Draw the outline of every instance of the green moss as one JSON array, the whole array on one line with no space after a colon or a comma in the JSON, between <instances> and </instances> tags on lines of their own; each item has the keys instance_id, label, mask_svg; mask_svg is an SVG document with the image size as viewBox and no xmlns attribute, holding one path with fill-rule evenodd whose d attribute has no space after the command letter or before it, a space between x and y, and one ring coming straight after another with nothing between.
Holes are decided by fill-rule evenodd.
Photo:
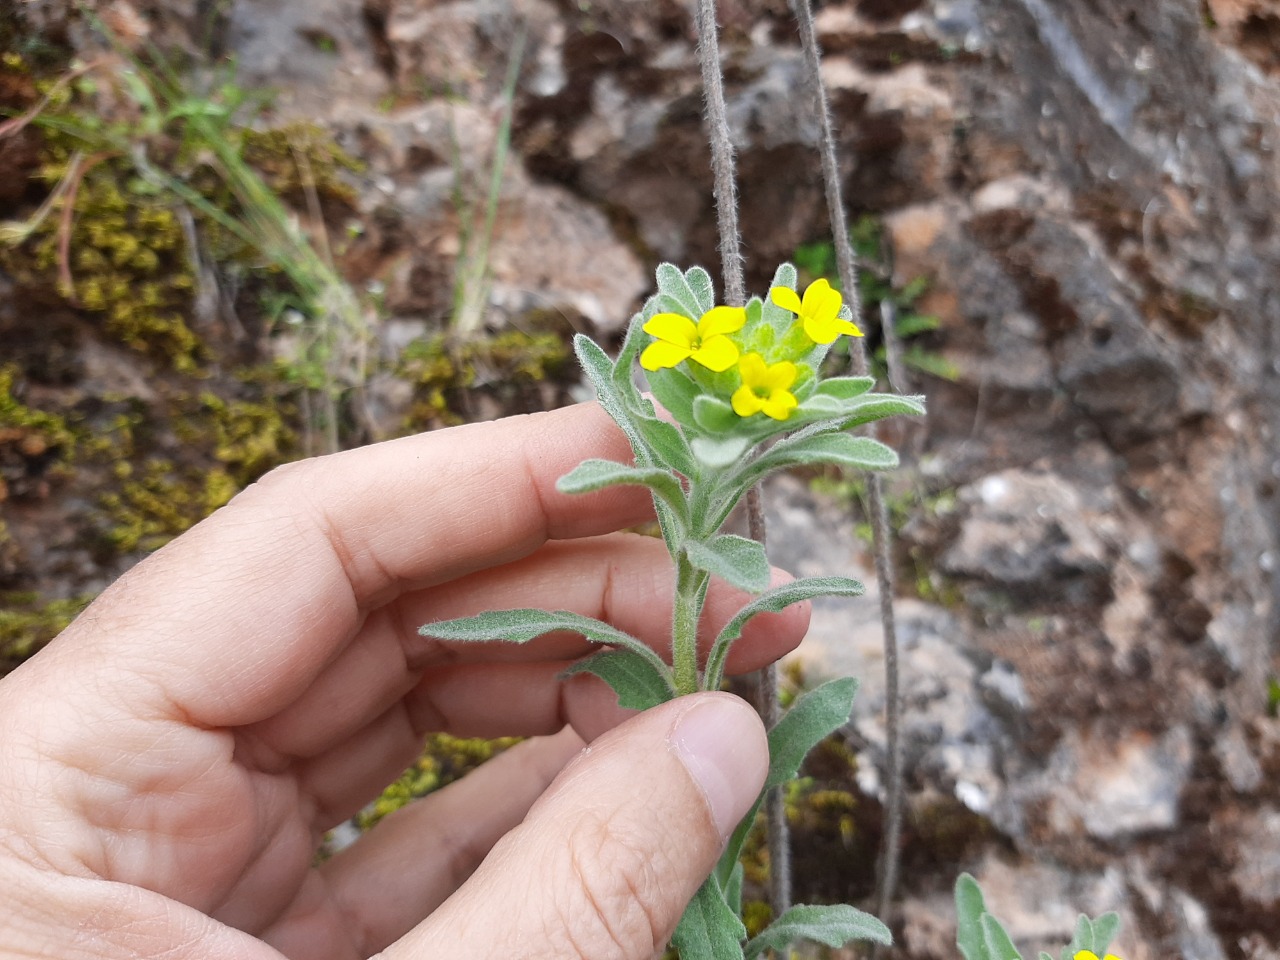
<instances>
[{"instance_id":1,"label":"green moss","mask_svg":"<svg viewBox=\"0 0 1280 960\"><path fill-rule=\"evenodd\" d=\"M297 444L296 434L285 420L285 413L279 403L238 400L229 401L210 391L204 391L199 396L197 410L179 422L176 431L180 438L208 449L214 459L225 467L238 486L246 486L270 469L291 459Z\"/></svg>"},{"instance_id":2,"label":"green moss","mask_svg":"<svg viewBox=\"0 0 1280 960\"><path fill-rule=\"evenodd\" d=\"M67 191L74 187L73 216L65 219L61 213L66 195L56 202L52 213L36 223L24 242L13 246L0 245L0 264L25 287L53 291L102 320L105 333L134 349L165 359L178 371L195 371L208 352L184 319L192 312L195 285L183 230L172 198L157 196L136 179L129 158L108 157L93 165L72 161L77 149L71 139L49 133L40 176L54 190L68 177Z\"/></svg>"},{"instance_id":3,"label":"green moss","mask_svg":"<svg viewBox=\"0 0 1280 960\"><path fill-rule=\"evenodd\" d=\"M462 394L470 390L495 387L520 388L543 382L560 374L569 358L569 350L561 336L551 332L526 332L513 330L490 336L459 342L443 334L415 342L406 348L398 365L397 374L417 385L417 401L409 416L415 425L423 422L451 425L464 419L455 412L463 403Z\"/></svg>"},{"instance_id":4,"label":"green moss","mask_svg":"<svg viewBox=\"0 0 1280 960\"><path fill-rule=\"evenodd\" d=\"M117 463L117 476L121 482L118 489L102 496L98 502L105 519L105 539L117 550L124 553L155 550L194 525L230 500L240 488L225 469L218 467L204 471L178 466L166 459L149 459L138 472L126 460Z\"/></svg>"},{"instance_id":5,"label":"green moss","mask_svg":"<svg viewBox=\"0 0 1280 960\"><path fill-rule=\"evenodd\" d=\"M446 786L489 759L519 742L519 738L503 738L492 740L453 737L447 734L433 734L427 738L423 752L419 759L383 792L357 819L360 829L368 830L384 817L419 798Z\"/></svg>"},{"instance_id":6,"label":"green moss","mask_svg":"<svg viewBox=\"0 0 1280 960\"><path fill-rule=\"evenodd\" d=\"M44 601L37 593L0 593L0 669L15 665L33 654L59 633L85 608L92 598L82 597Z\"/></svg>"},{"instance_id":7,"label":"green moss","mask_svg":"<svg viewBox=\"0 0 1280 960\"><path fill-rule=\"evenodd\" d=\"M293 199L302 199L306 191L314 191L317 196L349 204L356 200L356 192L344 178L347 174L364 172L364 164L341 148L335 141L332 132L314 123L298 122L266 130L246 129L242 131L242 153L245 162L259 172L267 185L279 195Z\"/></svg>"},{"instance_id":8,"label":"green moss","mask_svg":"<svg viewBox=\"0 0 1280 960\"><path fill-rule=\"evenodd\" d=\"M67 420L62 416L26 406L14 395L19 372L13 365L0 366L0 445L13 444L22 455L30 457L42 456L52 451L62 461L69 461L75 452L77 437Z\"/></svg>"}]
</instances>

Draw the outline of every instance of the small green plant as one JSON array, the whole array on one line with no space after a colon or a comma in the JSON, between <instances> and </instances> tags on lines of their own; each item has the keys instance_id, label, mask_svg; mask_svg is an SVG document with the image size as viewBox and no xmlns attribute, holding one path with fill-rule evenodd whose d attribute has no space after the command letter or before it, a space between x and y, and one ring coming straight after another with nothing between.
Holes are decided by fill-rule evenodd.
<instances>
[{"instance_id":1,"label":"small green plant","mask_svg":"<svg viewBox=\"0 0 1280 960\"><path fill-rule=\"evenodd\" d=\"M652 494L661 532L673 560L675 584L670 665L641 641L603 622L564 611L508 610L423 625L422 634L444 640L525 642L558 629L579 633L605 648L569 668L565 674L592 673L608 682L625 708L646 709L681 695L720 688L729 651L750 618L820 596L859 596L864 590L858 581L838 577L808 578L770 589L770 567L760 542L720 531L736 504L766 475L792 467L831 464L864 471L896 467L897 454L875 439L849 435L852 428L893 415L924 413L919 399L876 393L871 377L823 377L821 363L839 337L861 335L841 297L824 279L815 281L800 295L794 266L781 265L765 298L753 297L743 307L717 306L710 276L700 266L687 271L665 263L657 270L657 292L632 320L616 362L585 335L575 338L577 356L601 403L630 440L635 464L588 459L557 483L563 493L585 493L622 485L644 486ZM836 947L852 940L891 941L887 927L849 905L793 906L750 939L742 918L744 868L739 858L756 815L753 810L736 829L717 867L690 904L673 938L684 960L752 960L801 938ZM769 735L771 762L766 789L793 781L807 752L848 720L857 684L851 677L829 682L799 697ZM704 663L699 661L695 635L712 576L757 596L722 629ZM636 385L636 365L645 372L648 389L674 421L663 418Z\"/></svg>"},{"instance_id":2,"label":"small green plant","mask_svg":"<svg viewBox=\"0 0 1280 960\"><path fill-rule=\"evenodd\" d=\"M475 200L465 181L460 152L455 139L454 152L454 204L460 219L459 252L455 269L453 299L452 332L459 341L474 336L483 324L491 287L490 249L510 145L516 84L523 58L525 35L523 31L518 34L510 59L502 93L503 110L496 137L482 217Z\"/></svg>"},{"instance_id":3,"label":"small green plant","mask_svg":"<svg viewBox=\"0 0 1280 960\"><path fill-rule=\"evenodd\" d=\"M966 872L958 878L954 889L957 914L957 943L964 960L1023 960L1001 922L987 910L984 897L976 880ZM1059 960L1120 960L1107 951L1119 928L1120 921L1116 913L1110 912L1092 919L1082 913L1078 916L1072 940L1061 951ZM1040 951L1037 960L1055 960L1050 954Z\"/></svg>"},{"instance_id":4,"label":"small green plant","mask_svg":"<svg viewBox=\"0 0 1280 960\"><path fill-rule=\"evenodd\" d=\"M162 350L180 370L195 371L206 358L205 347L183 321L208 278L198 267L204 260L238 264L270 285L281 277L291 292L279 314L294 321L290 333L296 347L284 371L291 382L317 396L310 428L324 437L323 448L338 449L341 400L364 385L369 330L364 305L337 271L329 255L318 193L356 165L315 129L302 124L280 131L254 131L247 124L260 106L227 75L204 90L191 90L159 51L151 51L147 63L119 48L116 56L47 86L48 103L29 120L44 131L49 155L41 174L52 189L48 200L26 221L0 224L0 243L13 248L31 243L36 268L57 271L59 292L86 309L107 314L109 328L134 347ZM309 209L315 237L309 236L281 197L296 193ZM99 101L128 105L110 115L97 108Z\"/></svg>"}]
</instances>

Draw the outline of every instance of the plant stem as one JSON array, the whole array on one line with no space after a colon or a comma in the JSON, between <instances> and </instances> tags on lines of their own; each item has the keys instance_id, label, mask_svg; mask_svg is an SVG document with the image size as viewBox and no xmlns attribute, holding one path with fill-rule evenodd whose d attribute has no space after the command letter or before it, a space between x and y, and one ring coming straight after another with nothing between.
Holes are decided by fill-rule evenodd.
<instances>
[{"instance_id":1,"label":"plant stem","mask_svg":"<svg viewBox=\"0 0 1280 960\"><path fill-rule=\"evenodd\" d=\"M700 689L697 655L697 630L701 611L702 587L707 575L693 567L682 549L676 556L676 586L673 615L673 649L672 653L677 695L682 696L696 692Z\"/></svg>"}]
</instances>

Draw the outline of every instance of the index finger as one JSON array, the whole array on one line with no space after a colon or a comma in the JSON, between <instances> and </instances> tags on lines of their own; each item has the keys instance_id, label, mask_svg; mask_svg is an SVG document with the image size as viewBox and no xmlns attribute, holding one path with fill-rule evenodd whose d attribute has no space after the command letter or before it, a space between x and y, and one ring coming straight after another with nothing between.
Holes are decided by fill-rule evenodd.
<instances>
[{"instance_id":1,"label":"index finger","mask_svg":"<svg viewBox=\"0 0 1280 960\"><path fill-rule=\"evenodd\" d=\"M403 593L528 555L549 539L595 536L653 516L648 493L632 486L581 496L563 495L554 483L587 456L630 462L631 452L623 435L595 403L560 410L429 433L291 465L276 470L113 585L70 631L113 662L113 674L131 666L162 687L162 697L199 723L225 727L262 720L292 700L355 635L367 612Z\"/></svg>"}]
</instances>

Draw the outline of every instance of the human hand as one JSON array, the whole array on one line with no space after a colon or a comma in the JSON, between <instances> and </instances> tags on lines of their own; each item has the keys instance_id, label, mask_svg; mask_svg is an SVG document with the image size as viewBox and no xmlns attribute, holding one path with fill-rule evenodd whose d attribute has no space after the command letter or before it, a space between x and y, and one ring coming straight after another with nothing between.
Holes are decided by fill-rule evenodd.
<instances>
[{"instance_id":1,"label":"human hand","mask_svg":"<svg viewBox=\"0 0 1280 960\"><path fill-rule=\"evenodd\" d=\"M432 433L281 468L123 577L46 649L0 684L0 956L126 958L190 956L231 960L456 957L647 958L661 950L687 902L713 866L725 837L754 801L768 766L763 730L749 707L729 695L700 693L628 719L603 683L585 675L561 682L559 671L591 648L577 637L550 635L525 646L445 644L418 636L419 624L501 607L538 606L602 617L663 650L671 612L669 557L660 541L612 532L652 515L646 492L630 487L574 498L555 492L555 480L588 456L629 460L627 442L597 406ZM360 809L417 756L427 732L534 736L450 787L393 815L347 850L318 866L313 859L322 834ZM757 668L797 644L808 622L803 607L753 620L730 660L736 670ZM712 587L705 624L710 638L747 598L720 585Z\"/></svg>"}]
</instances>

